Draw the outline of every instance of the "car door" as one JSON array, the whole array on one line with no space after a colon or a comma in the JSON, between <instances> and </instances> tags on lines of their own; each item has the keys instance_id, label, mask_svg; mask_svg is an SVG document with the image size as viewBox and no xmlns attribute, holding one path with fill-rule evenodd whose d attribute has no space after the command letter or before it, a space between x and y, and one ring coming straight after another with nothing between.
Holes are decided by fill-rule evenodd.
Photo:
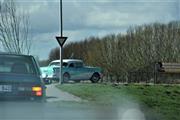
<instances>
[{"instance_id":1,"label":"car door","mask_svg":"<svg viewBox=\"0 0 180 120\"><path fill-rule=\"evenodd\" d=\"M82 62L76 62L75 65L77 73L77 79L80 80L87 80L88 78L88 69L85 68Z\"/></svg>"},{"instance_id":2,"label":"car door","mask_svg":"<svg viewBox=\"0 0 180 120\"><path fill-rule=\"evenodd\" d=\"M77 62L73 62L69 64L68 70L70 75L70 79L75 80L81 80L85 78L83 68L82 70L82 66L81 63Z\"/></svg>"},{"instance_id":3,"label":"car door","mask_svg":"<svg viewBox=\"0 0 180 120\"><path fill-rule=\"evenodd\" d=\"M70 78L71 80L75 80L78 79L78 72L75 66L75 63L70 63L68 67L68 73L70 74Z\"/></svg>"}]
</instances>

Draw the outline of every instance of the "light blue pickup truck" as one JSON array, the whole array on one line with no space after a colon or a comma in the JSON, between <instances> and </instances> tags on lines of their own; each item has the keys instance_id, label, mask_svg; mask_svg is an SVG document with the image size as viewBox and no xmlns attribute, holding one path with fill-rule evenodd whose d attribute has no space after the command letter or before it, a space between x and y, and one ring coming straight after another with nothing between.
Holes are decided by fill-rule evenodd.
<instances>
[{"instance_id":1,"label":"light blue pickup truck","mask_svg":"<svg viewBox=\"0 0 180 120\"><path fill-rule=\"evenodd\" d=\"M91 80L92 83L96 83L101 79L103 75L102 74L102 69L98 67L95 67L85 66L82 60L74 59L63 59L63 67L62 71L63 75L63 79L62 82L64 83L70 81L80 82L82 80ZM51 82L52 80L57 81L59 81L59 68L60 60L54 60L56 61L52 61L47 67L41 67L42 76L44 80L48 80L48 82Z\"/></svg>"}]
</instances>

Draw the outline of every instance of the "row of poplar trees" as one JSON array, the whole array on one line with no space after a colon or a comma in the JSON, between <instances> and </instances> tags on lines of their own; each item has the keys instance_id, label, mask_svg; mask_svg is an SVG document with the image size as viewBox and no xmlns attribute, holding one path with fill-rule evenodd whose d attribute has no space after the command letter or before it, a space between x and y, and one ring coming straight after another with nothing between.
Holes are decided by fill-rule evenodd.
<instances>
[{"instance_id":1,"label":"row of poplar trees","mask_svg":"<svg viewBox=\"0 0 180 120\"><path fill-rule=\"evenodd\" d=\"M141 26L131 27L128 29L126 34L111 34L104 37L103 38L93 37L86 38L85 40L79 42L75 42L68 44L64 47L63 56L65 58L71 58L82 59L88 65L101 67L103 70L105 75L115 76L119 79L127 79L128 74L130 71L134 71L143 70L147 66L151 66L153 63L161 61L162 62L180 62L180 22L175 21L167 24L155 23ZM59 48L55 48L50 52L48 62L59 58Z\"/></svg>"}]
</instances>

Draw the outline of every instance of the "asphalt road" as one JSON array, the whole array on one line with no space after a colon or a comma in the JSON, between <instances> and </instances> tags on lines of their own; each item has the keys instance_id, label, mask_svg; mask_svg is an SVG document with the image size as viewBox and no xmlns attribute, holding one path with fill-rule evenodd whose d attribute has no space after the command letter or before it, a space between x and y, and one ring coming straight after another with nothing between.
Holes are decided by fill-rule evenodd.
<instances>
[{"instance_id":1,"label":"asphalt road","mask_svg":"<svg viewBox=\"0 0 180 120\"><path fill-rule=\"evenodd\" d=\"M55 87L57 85L55 84L50 84L52 85L47 85L46 95L47 97L47 102L51 102L62 101L70 101L81 102L82 100L82 99L66 92L64 92Z\"/></svg>"},{"instance_id":2,"label":"asphalt road","mask_svg":"<svg viewBox=\"0 0 180 120\"><path fill-rule=\"evenodd\" d=\"M53 85L48 85L47 88L47 102L43 103L34 102L26 101L13 101L9 102L3 101L0 102L0 120L145 120L145 117L143 113L139 108L138 104L131 102L130 101L128 105L114 106L98 106L86 105L86 102L82 104L81 103L83 100L77 97L62 91L58 89Z\"/></svg>"}]
</instances>

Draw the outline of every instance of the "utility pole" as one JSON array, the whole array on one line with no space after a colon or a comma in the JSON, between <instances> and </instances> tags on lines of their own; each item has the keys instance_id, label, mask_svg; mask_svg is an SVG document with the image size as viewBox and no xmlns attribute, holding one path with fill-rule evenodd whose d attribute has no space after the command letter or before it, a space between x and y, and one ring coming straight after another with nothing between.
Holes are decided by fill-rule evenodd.
<instances>
[{"instance_id":1,"label":"utility pole","mask_svg":"<svg viewBox=\"0 0 180 120\"><path fill-rule=\"evenodd\" d=\"M56 40L57 40L60 46L60 62L59 77L59 84L62 84L63 80L63 57L62 56L63 52L62 54L63 50L63 46L67 39L67 37L63 37L63 9L62 0L60 0L59 4L60 3L59 7L60 5L59 9L60 13L59 17L60 15L60 36L56 36Z\"/></svg>"}]
</instances>

